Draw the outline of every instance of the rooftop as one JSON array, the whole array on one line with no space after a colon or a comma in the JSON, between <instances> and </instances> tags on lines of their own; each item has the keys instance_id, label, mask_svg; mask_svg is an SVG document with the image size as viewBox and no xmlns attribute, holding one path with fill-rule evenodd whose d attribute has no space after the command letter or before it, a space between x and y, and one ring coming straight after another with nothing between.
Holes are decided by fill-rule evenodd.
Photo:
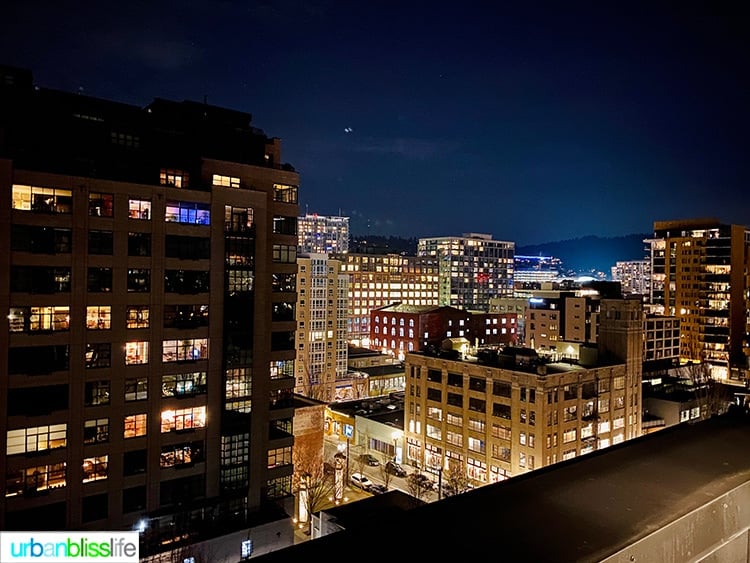
<instances>
[{"instance_id":1,"label":"rooftop","mask_svg":"<svg viewBox=\"0 0 750 563\"><path fill-rule=\"evenodd\" d=\"M424 561L453 558L459 561L486 560L491 555L501 561L521 553L523 561L597 562L629 546L715 499L750 481L750 421L746 414L729 414L693 424L678 425L596 452L409 510L379 510L376 521L367 518L367 506L361 505L364 526L352 526L348 529L257 557L258 562L321 560L340 554L355 554L357 562L382 561L390 548L373 548L378 542L393 541L393 553L398 561ZM360 504L356 503L349 510L354 511ZM356 518L349 512L347 520ZM388 502L387 495L379 502Z\"/></svg>"}]
</instances>

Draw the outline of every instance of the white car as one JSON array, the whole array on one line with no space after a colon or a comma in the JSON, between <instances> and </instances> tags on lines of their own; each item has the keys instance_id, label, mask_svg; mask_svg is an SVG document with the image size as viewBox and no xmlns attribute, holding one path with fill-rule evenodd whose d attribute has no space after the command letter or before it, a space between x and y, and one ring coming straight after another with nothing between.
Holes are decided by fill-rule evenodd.
<instances>
[{"instance_id":1,"label":"white car","mask_svg":"<svg viewBox=\"0 0 750 563\"><path fill-rule=\"evenodd\" d=\"M369 491L373 483L369 479L368 477L360 473L352 473L350 477L351 483L365 491Z\"/></svg>"}]
</instances>

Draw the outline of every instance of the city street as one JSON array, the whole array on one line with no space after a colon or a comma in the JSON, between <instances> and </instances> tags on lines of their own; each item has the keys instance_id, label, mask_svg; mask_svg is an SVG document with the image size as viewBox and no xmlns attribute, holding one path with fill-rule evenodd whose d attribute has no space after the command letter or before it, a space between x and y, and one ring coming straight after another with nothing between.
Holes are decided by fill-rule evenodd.
<instances>
[{"instance_id":1,"label":"city street","mask_svg":"<svg viewBox=\"0 0 750 563\"><path fill-rule=\"evenodd\" d=\"M363 474L374 483L385 485L385 473L383 465L388 459L376 453L372 454L381 462L380 466L370 466L357 460L358 456L364 452L362 447L349 444L349 456L348 475L358 472ZM336 453L340 451L346 456L346 441L339 442L334 438L325 437L324 442L324 462L332 463ZM411 494L406 482L406 477L400 477L393 475L388 475L388 490L397 489L407 494ZM350 496L352 500L370 495L347 481L345 488L345 493L353 492ZM424 502L431 502L439 497L435 491L428 491L421 497ZM408 475L415 470L412 466L402 464Z\"/></svg>"}]
</instances>

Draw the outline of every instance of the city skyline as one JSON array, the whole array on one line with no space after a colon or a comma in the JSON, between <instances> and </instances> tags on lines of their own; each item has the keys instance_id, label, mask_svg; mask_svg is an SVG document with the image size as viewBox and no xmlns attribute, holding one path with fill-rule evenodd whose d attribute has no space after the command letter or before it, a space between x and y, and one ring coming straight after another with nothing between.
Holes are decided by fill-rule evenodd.
<instances>
[{"instance_id":1,"label":"city skyline","mask_svg":"<svg viewBox=\"0 0 750 563\"><path fill-rule=\"evenodd\" d=\"M417 3L351 6L333 1L203 5L129 3L123 6L84 3L74 8L42 1L13 2L2 25L0 63L30 68L38 85L144 106L156 98L196 100L253 114L253 125L282 140L284 157L300 174L300 212L351 216L353 233L419 237L485 232L523 246L595 235L610 237L652 231L653 221L711 216L727 223L748 224L750 201L743 193L750 173L743 161L750 115L744 101L748 91L747 37L742 34L744 18L726 11L719 16L697 8L630 5L628 10L582 2L561 6L543 2L520 7L477 2L455 10L436 4L426 10Z\"/></svg>"}]
</instances>

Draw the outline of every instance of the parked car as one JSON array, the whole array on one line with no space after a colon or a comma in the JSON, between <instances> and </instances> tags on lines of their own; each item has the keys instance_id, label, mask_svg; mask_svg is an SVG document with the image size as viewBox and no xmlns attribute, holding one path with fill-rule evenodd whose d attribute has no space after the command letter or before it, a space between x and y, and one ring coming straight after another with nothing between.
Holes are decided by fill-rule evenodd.
<instances>
[{"instance_id":1,"label":"parked car","mask_svg":"<svg viewBox=\"0 0 750 563\"><path fill-rule=\"evenodd\" d=\"M399 464L393 461L388 461L385 466L385 471L390 474L396 476L400 477L404 477L407 475L407 471Z\"/></svg>"},{"instance_id":2,"label":"parked car","mask_svg":"<svg viewBox=\"0 0 750 563\"><path fill-rule=\"evenodd\" d=\"M370 466L379 466L380 464L379 460L373 455L368 453L364 453L359 455L359 460L364 463Z\"/></svg>"},{"instance_id":3,"label":"parked car","mask_svg":"<svg viewBox=\"0 0 750 563\"><path fill-rule=\"evenodd\" d=\"M369 478L361 473L356 472L351 474L350 479L352 484L360 488L365 491L369 491L373 484L369 479Z\"/></svg>"},{"instance_id":4,"label":"parked car","mask_svg":"<svg viewBox=\"0 0 750 563\"><path fill-rule=\"evenodd\" d=\"M435 490L438 484L425 475L421 473L414 473L411 475L409 475L409 479L413 479L415 484L422 489L427 490Z\"/></svg>"},{"instance_id":5,"label":"parked car","mask_svg":"<svg viewBox=\"0 0 750 563\"><path fill-rule=\"evenodd\" d=\"M373 494L382 494L386 492L387 492L387 488L383 485L378 483L374 483L370 486L369 491Z\"/></svg>"}]
</instances>

